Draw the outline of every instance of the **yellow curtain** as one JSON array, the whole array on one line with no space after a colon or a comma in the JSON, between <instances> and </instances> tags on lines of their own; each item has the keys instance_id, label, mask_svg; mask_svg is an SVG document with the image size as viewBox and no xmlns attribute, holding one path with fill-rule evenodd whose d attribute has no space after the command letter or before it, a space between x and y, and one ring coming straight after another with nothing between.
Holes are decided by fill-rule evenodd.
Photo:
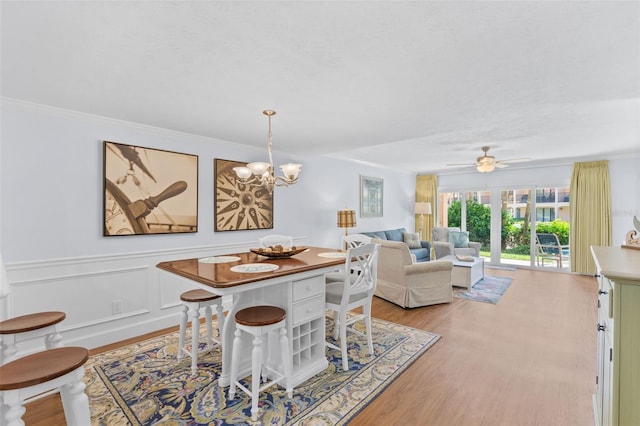
<instances>
[{"instance_id":1,"label":"yellow curtain","mask_svg":"<svg viewBox=\"0 0 640 426\"><path fill-rule=\"evenodd\" d=\"M607 160L590 162L574 163L570 191L571 208L570 223L570 251L571 271L586 274L595 274L596 268L590 250L590 245L603 246L610 246L612 237L611 201L609 172Z\"/></svg>"},{"instance_id":2,"label":"yellow curtain","mask_svg":"<svg viewBox=\"0 0 640 426\"><path fill-rule=\"evenodd\" d=\"M415 215L416 232L420 232L421 240L431 240L431 235L437 210L437 175L420 175L416 177L416 202L430 202L432 214L430 215L424 215L424 225L420 231L421 218L420 215Z\"/></svg>"}]
</instances>

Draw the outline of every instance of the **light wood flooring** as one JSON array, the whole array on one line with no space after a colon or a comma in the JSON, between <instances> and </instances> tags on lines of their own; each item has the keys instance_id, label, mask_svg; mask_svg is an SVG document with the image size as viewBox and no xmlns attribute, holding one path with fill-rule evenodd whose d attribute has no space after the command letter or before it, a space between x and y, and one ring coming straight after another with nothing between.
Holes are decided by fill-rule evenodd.
<instances>
[{"instance_id":1,"label":"light wood flooring","mask_svg":"<svg viewBox=\"0 0 640 426\"><path fill-rule=\"evenodd\" d=\"M592 394L595 389L597 298L597 285L594 277L528 270L509 271L486 269L488 275L513 277L514 281L497 305L454 298L453 303L413 309L404 309L378 298L374 300L373 313L375 317L440 334L442 338L412 365L379 396L357 415L350 425L375 425L494 426L537 425L544 426L593 425ZM41 426L65 425L59 397L53 396L29 404L24 419L27 425ZM94 353L120 346L115 344L92 351Z\"/></svg>"}]
</instances>

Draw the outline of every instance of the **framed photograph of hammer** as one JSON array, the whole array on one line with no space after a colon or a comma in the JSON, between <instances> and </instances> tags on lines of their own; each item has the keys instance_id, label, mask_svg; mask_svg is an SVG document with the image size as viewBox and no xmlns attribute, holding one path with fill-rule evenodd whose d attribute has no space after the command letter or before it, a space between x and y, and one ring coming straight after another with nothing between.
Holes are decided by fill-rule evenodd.
<instances>
[{"instance_id":1,"label":"framed photograph of hammer","mask_svg":"<svg viewBox=\"0 0 640 426\"><path fill-rule=\"evenodd\" d=\"M184 233L197 232L198 218L198 156L194 155L124 144L116 142L104 141L104 221L103 236Z\"/></svg>"}]
</instances>

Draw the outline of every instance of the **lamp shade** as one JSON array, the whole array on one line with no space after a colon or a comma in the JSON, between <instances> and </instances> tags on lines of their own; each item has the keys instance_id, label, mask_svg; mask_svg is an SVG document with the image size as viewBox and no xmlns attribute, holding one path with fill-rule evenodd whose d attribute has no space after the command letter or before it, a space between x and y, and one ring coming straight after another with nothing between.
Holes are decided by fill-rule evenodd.
<instances>
[{"instance_id":1,"label":"lamp shade","mask_svg":"<svg viewBox=\"0 0 640 426\"><path fill-rule=\"evenodd\" d=\"M291 180L295 180L300 172L301 166L302 165L298 164L286 163L288 164L281 165L280 168L285 176L289 179Z\"/></svg>"},{"instance_id":2,"label":"lamp shade","mask_svg":"<svg viewBox=\"0 0 640 426\"><path fill-rule=\"evenodd\" d=\"M337 212L337 227L342 228L348 228L356 226L356 216L354 210L350 210L344 209L346 210L341 210Z\"/></svg>"},{"instance_id":3,"label":"lamp shade","mask_svg":"<svg viewBox=\"0 0 640 426\"><path fill-rule=\"evenodd\" d=\"M262 162L254 162L247 164L247 166L255 176L261 176L268 172L268 171L270 167L270 163Z\"/></svg>"},{"instance_id":4,"label":"lamp shade","mask_svg":"<svg viewBox=\"0 0 640 426\"><path fill-rule=\"evenodd\" d=\"M247 167L234 167L233 169L236 173L237 177L243 180L245 180L251 177L252 172L250 171L252 170Z\"/></svg>"},{"instance_id":5,"label":"lamp shade","mask_svg":"<svg viewBox=\"0 0 640 426\"><path fill-rule=\"evenodd\" d=\"M414 213L417 214L432 214L431 206L431 202L416 202L415 204Z\"/></svg>"}]
</instances>

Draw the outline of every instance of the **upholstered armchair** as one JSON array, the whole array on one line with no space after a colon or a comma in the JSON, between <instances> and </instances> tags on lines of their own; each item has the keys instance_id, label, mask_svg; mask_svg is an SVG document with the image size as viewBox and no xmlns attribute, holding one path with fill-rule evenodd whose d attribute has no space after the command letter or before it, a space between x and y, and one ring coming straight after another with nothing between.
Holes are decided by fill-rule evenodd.
<instances>
[{"instance_id":1,"label":"upholstered armchair","mask_svg":"<svg viewBox=\"0 0 640 426\"><path fill-rule=\"evenodd\" d=\"M451 302L453 297L451 277L453 266L452 262L443 260L413 263L411 255L407 245L403 242L375 239L371 241L381 245L378 258L377 283L375 295L403 307L408 308Z\"/></svg>"},{"instance_id":2,"label":"upholstered armchair","mask_svg":"<svg viewBox=\"0 0 640 426\"><path fill-rule=\"evenodd\" d=\"M472 242L468 240L468 232L464 231L460 231L460 228L454 227L436 227L432 229L432 247L434 248L435 258L440 259L445 256L452 255L472 256L479 257L481 245L479 242Z\"/></svg>"}]
</instances>

